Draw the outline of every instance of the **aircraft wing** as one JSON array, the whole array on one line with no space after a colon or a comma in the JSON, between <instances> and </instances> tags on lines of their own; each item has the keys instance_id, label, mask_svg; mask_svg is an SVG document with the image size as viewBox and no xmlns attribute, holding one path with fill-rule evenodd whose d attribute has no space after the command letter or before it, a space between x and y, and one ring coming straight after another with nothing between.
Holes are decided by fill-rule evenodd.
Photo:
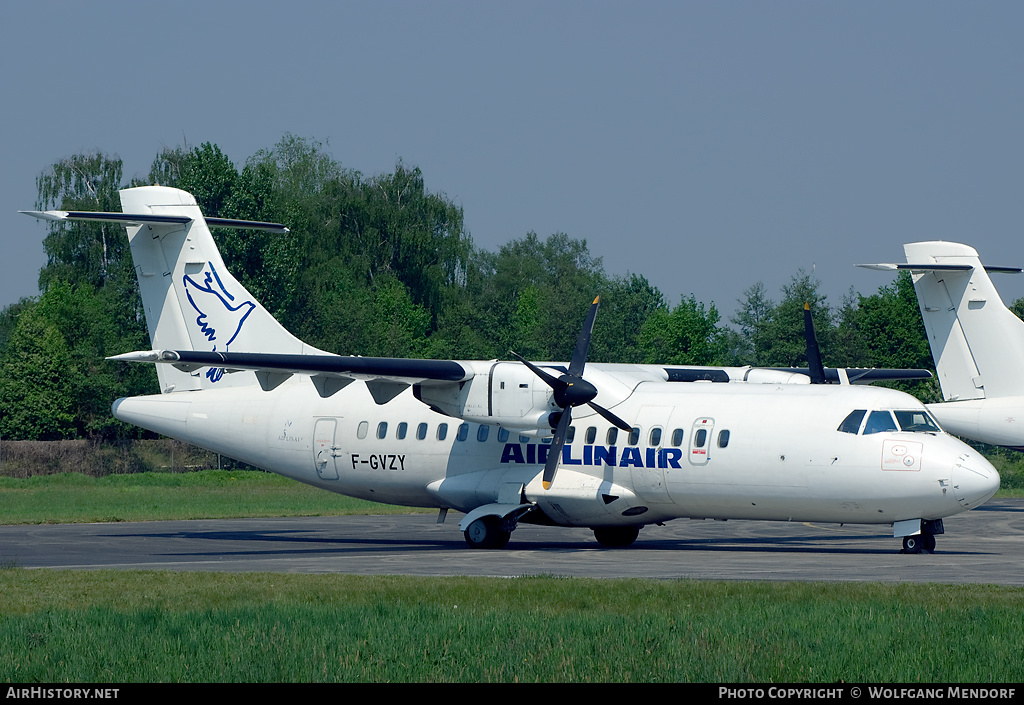
<instances>
[{"instance_id":1,"label":"aircraft wing","mask_svg":"<svg viewBox=\"0 0 1024 705\"><path fill-rule=\"evenodd\" d=\"M230 372L248 370L256 372L265 388L272 388L293 374L309 375L325 397L356 379L369 383L372 392L381 385L399 385L387 388L393 392L392 397L409 385L439 385L469 381L476 372L469 366L458 361L307 354L289 354L168 350L149 350L132 352L107 358L120 361L170 364L184 371L191 372L204 367L218 367ZM640 366L656 369L656 376L668 382L757 382L792 383L794 375L810 377L808 368L707 367L693 366ZM842 383L865 384L879 381L930 379L932 372L921 369L849 368L824 368L825 383Z\"/></svg>"},{"instance_id":2,"label":"aircraft wing","mask_svg":"<svg viewBox=\"0 0 1024 705\"><path fill-rule=\"evenodd\" d=\"M718 382L785 383L811 383L811 371L807 368L767 367L720 367L677 366L664 368L668 382ZM824 368L824 383L843 383L845 374L846 381L852 384L866 384L881 381L930 379L933 375L929 370L923 369L853 368Z\"/></svg>"},{"instance_id":3,"label":"aircraft wing","mask_svg":"<svg viewBox=\"0 0 1024 705\"><path fill-rule=\"evenodd\" d=\"M933 375L929 370L923 369L856 368L824 368L825 383L841 383L843 373L851 384L866 384L879 381L912 380L930 379ZM808 374L808 370L804 368L769 368L779 371Z\"/></svg>"},{"instance_id":4,"label":"aircraft wing","mask_svg":"<svg viewBox=\"0 0 1024 705\"><path fill-rule=\"evenodd\" d=\"M464 382L474 377L472 370L455 361L327 355L192 351L178 350L151 350L133 352L106 358L111 360L170 364L183 371L191 372L204 367L222 368L227 372L246 370L255 372L260 383L265 390L273 389L294 374L309 375L321 396L329 396L357 379L365 381L377 404L384 404L410 386Z\"/></svg>"}]
</instances>

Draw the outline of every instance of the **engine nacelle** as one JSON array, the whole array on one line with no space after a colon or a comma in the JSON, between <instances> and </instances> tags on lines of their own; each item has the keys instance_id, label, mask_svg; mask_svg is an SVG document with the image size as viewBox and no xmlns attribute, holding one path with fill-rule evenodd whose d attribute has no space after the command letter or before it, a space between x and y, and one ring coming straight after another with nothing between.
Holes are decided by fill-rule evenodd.
<instances>
[{"instance_id":1,"label":"engine nacelle","mask_svg":"<svg viewBox=\"0 0 1024 705\"><path fill-rule=\"evenodd\" d=\"M477 368L473 378L463 383L425 384L414 385L414 396L437 412L471 422L497 425L510 430L530 434L550 435L551 431L550 416L560 410L553 400L552 390L528 368L519 362L474 363ZM562 370L548 369L553 375L558 376Z\"/></svg>"},{"instance_id":2,"label":"engine nacelle","mask_svg":"<svg viewBox=\"0 0 1024 705\"><path fill-rule=\"evenodd\" d=\"M768 383L791 384L810 384L810 377L806 374L761 368L750 368L743 376L743 381L750 383Z\"/></svg>"}]
</instances>

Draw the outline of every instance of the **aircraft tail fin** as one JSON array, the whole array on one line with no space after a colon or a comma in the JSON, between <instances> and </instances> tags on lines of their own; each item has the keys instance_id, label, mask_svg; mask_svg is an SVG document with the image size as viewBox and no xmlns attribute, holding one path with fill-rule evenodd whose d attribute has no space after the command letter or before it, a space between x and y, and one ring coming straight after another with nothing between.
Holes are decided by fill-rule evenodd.
<instances>
[{"instance_id":1,"label":"aircraft tail fin","mask_svg":"<svg viewBox=\"0 0 1024 705\"><path fill-rule=\"evenodd\" d=\"M320 353L291 334L235 279L225 266L208 225L259 228L287 232L281 225L204 218L193 196L183 190L157 186L123 189L120 194L123 213L188 218L187 223L143 223L126 225L153 349L225 352L259 352L293 354ZM252 372L225 374L231 370L208 367L197 371L158 364L161 391L169 391L256 384Z\"/></svg>"},{"instance_id":2,"label":"aircraft tail fin","mask_svg":"<svg viewBox=\"0 0 1024 705\"><path fill-rule=\"evenodd\" d=\"M907 263L898 267L911 270L919 304L945 401L992 398L1024 395L1024 323L1004 305L989 276L988 271L1022 271L1014 268L983 267L975 249L962 244L938 241L911 243L904 246Z\"/></svg>"},{"instance_id":3,"label":"aircraft tail fin","mask_svg":"<svg viewBox=\"0 0 1024 705\"><path fill-rule=\"evenodd\" d=\"M120 190L122 213L69 212L26 212L35 217L50 220L83 220L119 222L126 226L151 342L154 350L299 354L322 353L289 333L227 270L208 226L285 231L284 225L204 217L192 194L175 188L148 186ZM232 374L230 369L181 365L156 365L162 392L257 384L257 379L251 371Z\"/></svg>"}]
</instances>

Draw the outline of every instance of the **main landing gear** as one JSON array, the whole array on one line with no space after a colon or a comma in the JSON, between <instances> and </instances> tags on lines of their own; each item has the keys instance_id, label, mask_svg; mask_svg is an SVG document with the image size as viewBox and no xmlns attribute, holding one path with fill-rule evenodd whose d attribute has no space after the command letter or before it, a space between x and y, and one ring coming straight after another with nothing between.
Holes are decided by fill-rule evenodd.
<instances>
[{"instance_id":1,"label":"main landing gear","mask_svg":"<svg viewBox=\"0 0 1024 705\"><path fill-rule=\"evenodd\" d=\"M483 549L502 549L509 543L511 533L516 523L514 519L491 515L481 517L470 523L464 532L465 539L469 547ZM611 526L609 527L595 527L593 531L596 539L601 546L608 548L620 548L629 546L638 538L640 526Z\"/></svg>"},{"instance_id":2,"label":"main landing gear","mask_svg":"<svg viewBox=\"0 0 1024 705\"><path fill-rule=\"evenodd\" d=\"M634 525L632 526L595 527L593 530L596 539L602 546L610 548L626 547L631 545L637 538L641 527Z\"/></svg>"},{"instance_id":3,"label":"main landing gear","mask_svg":"<svg viewBox=\"0 0 1024 705\"><path fill-rule=\"evenodd\" d=\"M515 521L509 522L501 517L491 515L478 518L469 525L464 532L465 540L470 547L484 549L502 549L509 543L511 532L515 526Z\"/></svg>"}]
</instances>

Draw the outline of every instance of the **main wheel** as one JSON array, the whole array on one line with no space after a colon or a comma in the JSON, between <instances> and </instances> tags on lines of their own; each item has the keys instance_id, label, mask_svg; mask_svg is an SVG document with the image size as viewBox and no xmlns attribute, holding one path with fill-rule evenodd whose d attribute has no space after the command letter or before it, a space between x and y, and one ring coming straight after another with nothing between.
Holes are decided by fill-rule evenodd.
<instances>
[{"instance_id":1,"label":"main wheel","mask_svg":"<svg viewBox=\"0 0 1024 705\"><path fill-rule=\"evenodd\" d=\"M608 547L625 547L630 545L637 539L639 532L640 526L632 526L596 527L593 529L596 540L603 546Z\"/></svg>"},{"instance_id":2,"label":"main wheel","mask_svg":"<svg viewBox=\"0 0 1024 705\"><path fill-rule=\"evenodd\" d=\"M509 541L511 532L503 530L500 525L500 519L495 516L486 516L478 519L471 523L464 532L464 536L467 543L471 548L492 549L504 548Z\"/></svg>"}]
</instances>

